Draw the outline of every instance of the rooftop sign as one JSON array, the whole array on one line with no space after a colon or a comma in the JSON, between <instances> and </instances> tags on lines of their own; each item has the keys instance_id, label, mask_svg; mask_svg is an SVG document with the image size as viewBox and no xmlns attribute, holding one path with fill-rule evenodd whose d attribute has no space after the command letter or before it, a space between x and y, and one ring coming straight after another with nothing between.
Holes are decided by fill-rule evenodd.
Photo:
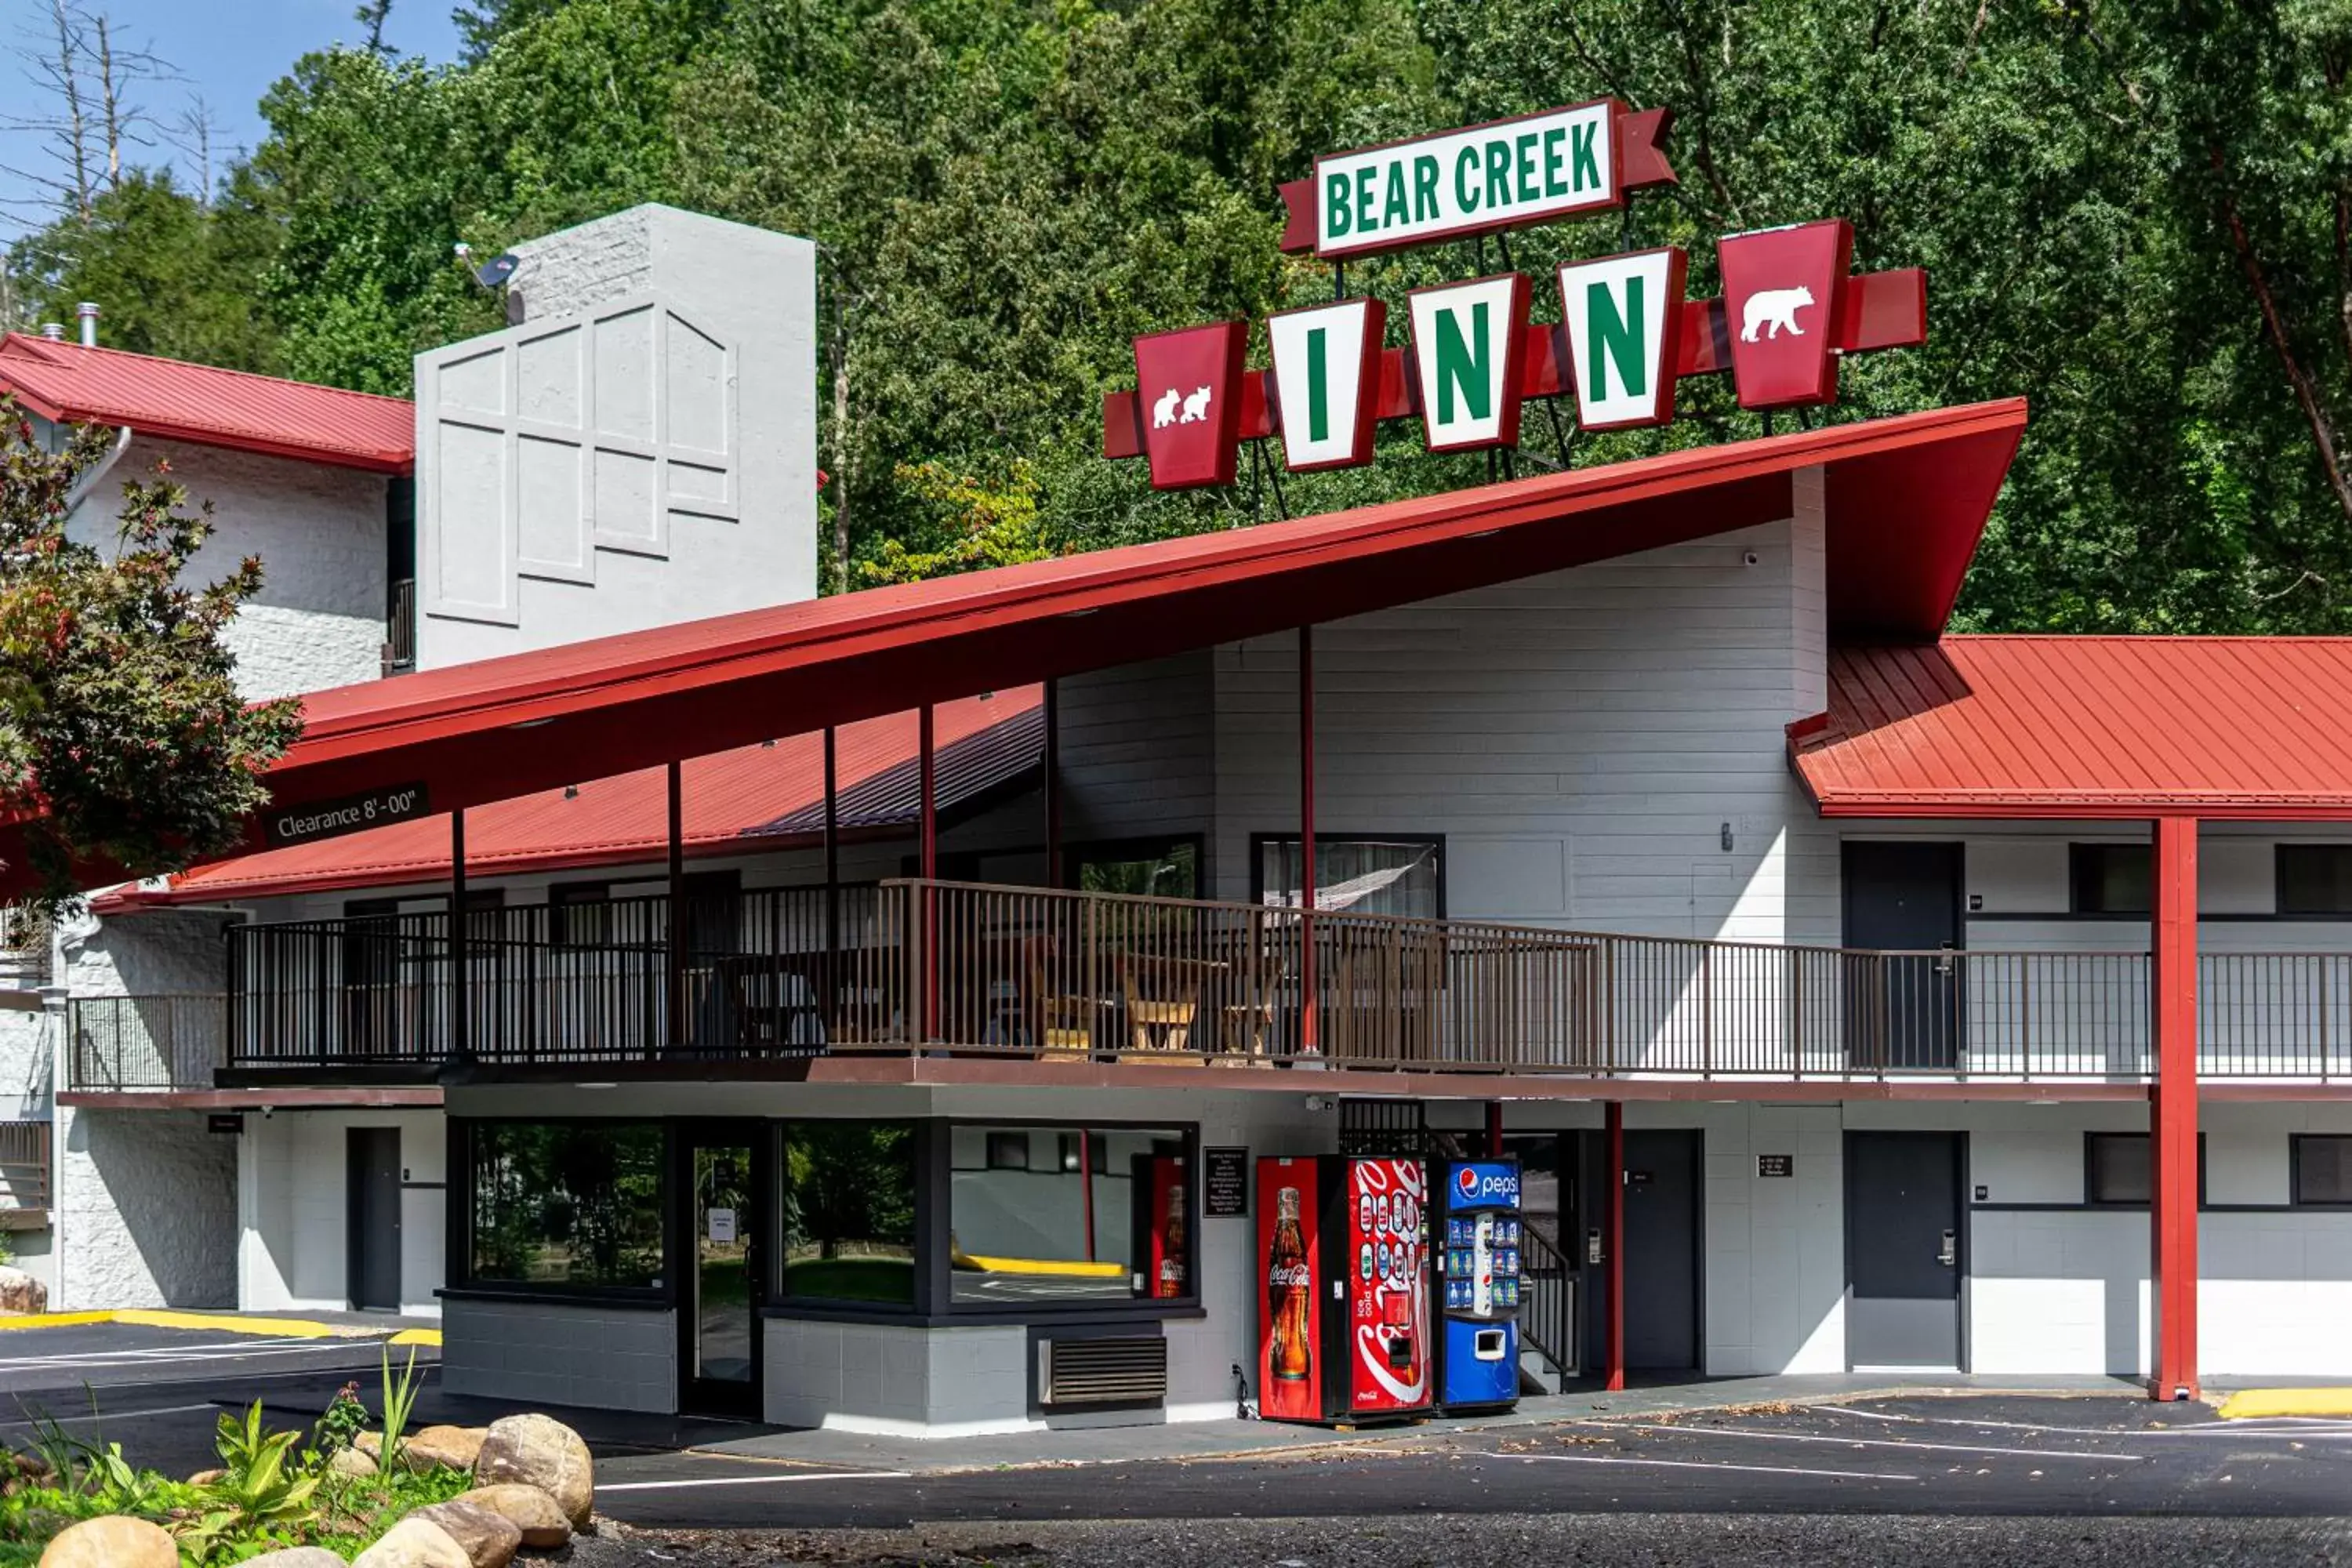
<instances>
[{"instance_id":1,"label":"rooftop sign","mask_svg":"<svg viewBox=\"0 0 2352 1568\"><path fill-rule=\"evenodd\" d=\"M1833 404L1844 354L1925 342L1926 278L1919 269L1852 275L1853 227L1831 219L1723 237L1716 247L1723 299L1686 299L1687 250L1668 247L1564 263L1540 290L1559 301L1557 324L1532 321L1533 281L1516 271L1413 290L1401 313L1407 346L1387 347L1388 310L1380 300L1344 298L1268 318L1268 371L1246 370L1251 323L1234 320L1137 339L1138 391L1105 398L1105 456L1148 456L1156 489L1233 483L1240 441L1279 435L1292 472L1368 464L1379 421L1418 416L1430 452L1516 448L1526 399L1567 399L1581 429L1596 431L1671 424L1680 377L1730 372L1741 407L1761 411ZM1622 206L1628 190L1675 180L1656 141L1671 115L1602 100L1318 159L1314 177L1282 187L1291 219L1283 246L1334 260Z\"/></svg>"}]
</instances>

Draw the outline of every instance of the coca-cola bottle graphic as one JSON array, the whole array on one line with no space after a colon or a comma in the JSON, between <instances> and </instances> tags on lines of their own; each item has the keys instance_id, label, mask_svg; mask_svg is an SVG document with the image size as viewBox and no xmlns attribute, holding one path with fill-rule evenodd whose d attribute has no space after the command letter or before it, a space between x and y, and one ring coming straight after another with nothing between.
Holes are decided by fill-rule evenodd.
<instances>
[{"instance_id":1,"label":"coca-cola bottle graphic","mask_svg":"<svg viewBox=\"0 0 2352 1568\"><path fill-rule=\"evenodd\" d=\"M1299 1215L1300 1197L1297 1188L1285 1187L1277 1192L1276 1224L1271 1246L1268 1270L1269 1311L1273 1336L1269 1357L1269 1375L1283 1382L1303 1382L1311 1378L1311 1352L1307 1342L1311 1281Z\"/></svg>"},{"instance_id":2,"label":"coca-cola bottle graphic","mask_svg":"<svg viewBox=\"0 0 2352 1568\"><path fill-rule=\"evenodd\" d=\"M1156 1285L1156 1295L1162 1299L1180 1299L1185 1292L1185 1236L1186 1188L1181 1183L1170 1185L1160 1260Z\"/></svg>"}]
</instances>

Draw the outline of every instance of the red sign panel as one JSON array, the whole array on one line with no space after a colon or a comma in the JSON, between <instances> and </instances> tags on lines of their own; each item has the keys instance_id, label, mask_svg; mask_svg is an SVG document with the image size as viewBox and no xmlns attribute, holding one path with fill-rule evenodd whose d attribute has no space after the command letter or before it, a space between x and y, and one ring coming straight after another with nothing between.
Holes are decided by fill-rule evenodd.
<instances>
[{"instance_id":1,"label":"red sign panel","mask_svg":"<svg viewBox=\"0 0 2352 1568\"><path fill-rule=\"evenodd\" d=\"M1427 1196L1424 1166L1414 1159L1360 1159L1349 1163L1350 1301L1350 1409L1359 1412L1395 1412L1419 1408L1430 1403L1430 1307L1423 1226Z\"/></svg>"},{"instance_id":2,"label":"red sign panel","mask_svg":"<svg viewBox=\"0 0 2352 1568\"><path fill-rule=\"evenodd\" d=\"M1725 306L1738 403L1749 409L1829 404L1836 395L1838 356L1832 352L1843 315L1843 295L1852 258L1853 231L1846 220L1833 219L1726 237L1717 242L1725 291Z\"/></svg>"},{"instance_id":3,"label":"red sign panel","mask_svg":"<svg viewBox=\"0 0 2352 1568\"><path fill-rule=\"evenodd\" d=\"M1319 1373L1318 1205L1316 1160L1265 1157L1258 1161L1257 1249L1265 1286L1260 1303L1259 1397L1261 1415L1272 1419L1318 1420L1322 1415L1317 1378Z\"/></svg>"},{"instance_id":4,"label":"red sign panel","mask_svg":"<svg viewBox=\"0 0 2352 1568\"><path fill-rule=\"evenodd\" d=\"M1139 413L1154 489L1231 485L1235 477L1242 409L1242 384L1248 325L1243 320L1152 334L1134 341L1139 380Z\"/></svg>"}]
</instances>

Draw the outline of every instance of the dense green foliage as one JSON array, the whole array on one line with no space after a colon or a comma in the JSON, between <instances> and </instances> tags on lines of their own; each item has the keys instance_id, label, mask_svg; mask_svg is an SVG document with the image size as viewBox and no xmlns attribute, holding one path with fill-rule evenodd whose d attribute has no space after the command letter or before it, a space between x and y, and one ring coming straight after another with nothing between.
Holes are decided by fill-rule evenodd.
<instances>
[{"instance_id":1,"label":"dense green foliage","mask_svg":"<svg viewBox=\"0 0 2352 1568\"><path fill-rule=\"evenodd\" d=\"M265 802L259 773L291 742L299 724L296 706L284 701L246 709L236 689L225 631L240 605L261 587L261 565L250 557L216 583L193 585L182 577L211 529L209 504L194 508L167 473L101 477L110 446L105 430L76 430L58 440L0 395L0 809L22 816L26 857L44 901L69 900L83 879L75 864L95 860L148 875L234 847L248 814ZM84 487L113 482L121 498L115 537L101 549L68 537L67 520Z\"/></svg>"},{"instance_id":2,"label":"dense green foliage","mask_svg":"<svg viewBox=\"0 0 2352 1568\"><path fill-rule=\"evenodd\" d=\"M1725 231L1842 213L1856 221L1862 266L1930 269L1932 342L1849 365L1843 417L2023 394L2036 419L1962 605L1967 626L2117 630L2352 630L2336 584L2352 567L2352 492L2337 426L2352 414L2352 0L2127 6L2107 0L479 0L465 14L466 58L438 68L361 48L306 57L266 100L270 135L205 207L162 180L141 182L17 247L12 268L36 319L101 297L142 345L381 391L404 391L415 350L495 324L498 307L450 259L458 238L479 252L649 198L814 237L825 249L821 384L829 584L849 586L1249 521L1250 494L1151 497L1138 468L1097 458L1101 392L1131 379L1134 333L1326 297L1328 271L1278 254L1276 184L1304 173L1314 153L1603 94L1675 109L1679 190L1640 197L1628 222L1573 221L1519 237L1519 268L1671 238L1694 247L1694 290L1714 289L1711 239ZM1400 426L1371 468L1288 481L1290 510L1323 509L1484 478L1483 458L1430 459ZM1686 420L1668 434L1592 440L1576 462L1755 431L1721 384L1685 387ZM1350 269L1350 286L1387 296L1496 263L1460 243ZM1529 449L1552 450L1549 420L1530 416Z\"/></svg>"}]
</instances>

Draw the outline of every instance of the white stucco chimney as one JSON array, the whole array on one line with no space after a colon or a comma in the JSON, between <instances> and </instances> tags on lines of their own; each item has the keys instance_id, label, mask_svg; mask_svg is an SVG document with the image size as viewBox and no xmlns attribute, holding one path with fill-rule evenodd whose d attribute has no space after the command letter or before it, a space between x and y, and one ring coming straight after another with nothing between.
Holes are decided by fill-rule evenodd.
<instances>
[{"instance_id":1,"label":"white stucco chimney","mask_svg":"<svg viewBox=\"0 0 2352 1568\"><path fill-rule=\"evenodd\" d=\"M416 658L420 668L813 597L815 591L814 247L808 241L651 204L519 245L509 290L523 301L519 325L417 356L416 381L419 610Z\"/></svg>"}]
</instances>

